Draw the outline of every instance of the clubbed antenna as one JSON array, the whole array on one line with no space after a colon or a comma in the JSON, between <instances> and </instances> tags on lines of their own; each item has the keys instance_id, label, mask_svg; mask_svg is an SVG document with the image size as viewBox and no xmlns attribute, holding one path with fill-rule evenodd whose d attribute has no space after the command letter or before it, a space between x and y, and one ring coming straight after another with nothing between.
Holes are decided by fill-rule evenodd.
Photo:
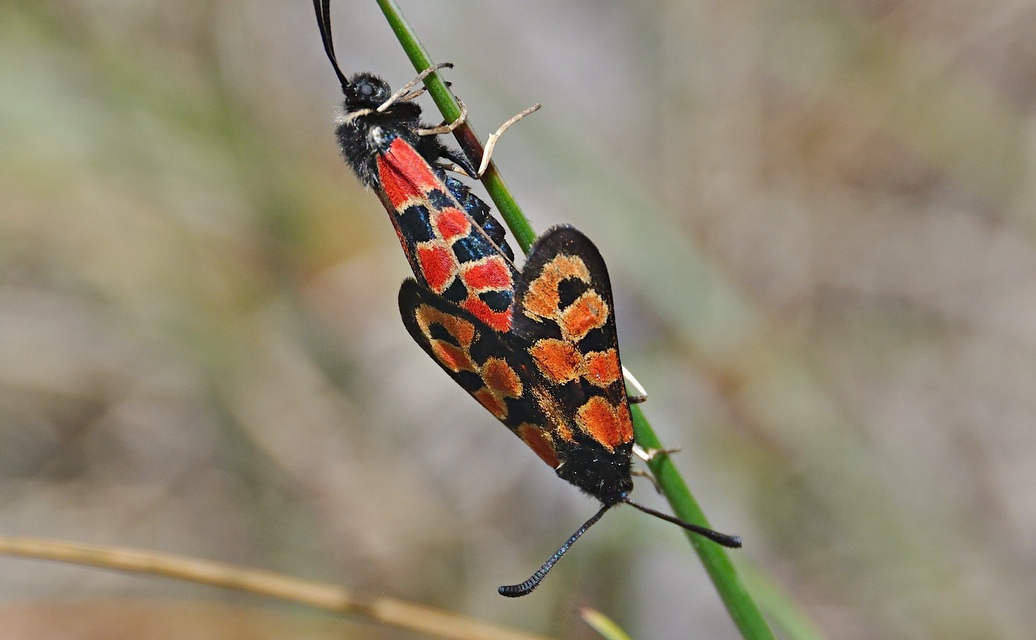
<instances>
[{"instance_id":1,"label":"clubbed antenna","mask_svg":"<svg viewBox=\"0 0 1036 640\"><path fill-rule=\"evenodd\" d=\"M330 0L314 0L314 5L317 21L326 55L331 63L341 83L343 90L350 85L350 83L340 69L336 57L333 44L330 20Z\"/></svg>"},{"instance_id":2,"label":"clubbed antenna","mask_svg":"<svg viewBox=\"0 0 1036 640\"><path fill-rule=\"evenodd\" d=\"M528 594L536 588L555 564L579 538L584 533L600 519L615 503L602 507L597 513L581 526L529 579L519 585L502 586L498 588L498 593L506 597L520 597Z\"/></svg>"},{"instance_id":3,"label":"clubbed antenna","mask_svg":"<svg viewBox=\"0 0 1036 640\"><path fill-rule=\"evenodd\" d=\"M684 521L669 515L644 506L625 498L621 501L643 512L679 526L704 537L725 547L732 548L739 548L743 545L740 536L729 535L717 532L711 529L690 523Z\"/></svg>"},{"instance_id":4,"label":"clubbed antenna","mask_svg":"<svg viewBox=\"0 0 1036 640\"><path fill-rule=\"evenodd\" d=\"M557 562L580 537L592 526L613 506L618 503L605 504L598 512L587 521L526 581L516 585L502 586L498 588L498 593L506 597L521 597L529 594L538 586ZM648 514L677 525L704 537L723 546L733 548L740 548L742 544L740 537L723 534L707 528L689 523L669 515L641 505L623 497L620 501Z\"/></svg>"}]
</instances>

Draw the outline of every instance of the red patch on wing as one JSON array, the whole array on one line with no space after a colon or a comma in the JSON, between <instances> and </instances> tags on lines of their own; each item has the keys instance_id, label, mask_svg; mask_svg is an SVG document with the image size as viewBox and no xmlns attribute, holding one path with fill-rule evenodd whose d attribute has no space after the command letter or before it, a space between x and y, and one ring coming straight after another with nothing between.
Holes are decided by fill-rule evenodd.
<instances>
[{"instance_id":1,"label":"red patch on wing","mask_svg":"<svg viewBox=\"0 0 1036 640\"><path fill-rule=\"evenodd\" d=\"M621 367L619 363L617 351L613 348L603 352L592 352L586 355L584 360L586 373L585 378L591 383L603 388L613 383L622 376Z\"/></svg>"},{"instance_id":2,"label":"red patch on wing","mask_svg":"<svg viewBox=\"0 0 1036 640\"><path fill-rule=\"evenodd\" d=\"M491 256L477 263L462 266L463 273L462 278L469 291L475 292L489 290L504 290L512 288L512 280L511 273L501 256Z\"/></svg>"},{"instance_id":3,"label":"red patch on wing","mask_svg":"<svg viewBox=\"0 0 1036 640\"><path fill-rule=\"evenodd\" d=\"M575 278L584 281L589 281L589 272L584 262L579 257L564 255L559 255L544 265L539 276L529 285L528 290L523 302L527 313L538 317L554 319L560 312L560 299L558 288L561 282L566 279Z\"/></svg>"},{"instance_id":4,"label":"red patch on wing","mask_svg":"<svg viewBox=\"0 0 1036 640\"><path fill-rule=\"evenodd\" d=\"M457 259L451 249L441 244L434 241L417 246L417 257L421 272L429 287L433 292L441 294L453 279L458 269Z\"/></svg>"},{"instance_id":5,"label":"red patch on wing","mask_svg":"<svg viewBox=\"0 0 1036 640\"><path fill-rule=\"evenodd\" d=\"M547 464L553 468L559 467L560 462L552 443L540 428L527 424L523 424L518 427L516 431L520 438Z\"/></svg>"},{"instance_id":6,"label":"red patch on wing","mask_svg":"<svg viewBox=\"0 0 1036 640\"><path fill-rule=\"evenodd\" d=\"M430 328L432 324L437 324L443 327L457 342L464 349L469 349L475 337L475 327L468 321L430 306L422 304L415 312L415 316L423 333L427 336L431 335Z\"/></svg>"},{"instance_id":7,"label":"red patch on wing","mask_svg":"<svg viewBox=\"0 0 1036 640\"><path fill-rule=\"evenodd\" d=\"M592 330L604 326L607 320L609 311L608 306L602 297L594 291L587 291L566 308L561 315L560 322L565 336L575 340L581 340Z\"/></svg>"},{"instance_id":8,"label":"red patch on wing","mask_svg":"<svg viewBox=\"0 0 1036 640\"><path fill-rule=\"evenodd\" d=\"M507 416L507 411L506 406L501 399L496 396L486 388L482 388L477 391L473 392L472 396L499 420L504 420Z\"/></svg>"},{"instance_id":9,"label":"red patch on wing","mask_svg":"<svg viewBox=\"0 0 1036 640\"><path fill-rule=\"evenodd\" d=\"M503 397L519 398L523 392L522 385L517 373L506 361L500 358L490 358L482 365L481 376L484 383L494 393Z\"/></svg>"},{"instance_id":10,"label":"red patch on wing","mask_svg":"<svg viewBox=\"0 0 1036 640\"><path fill-rule=\"evenodd\" d=\"M437 322L445 328L451 335L455 337L460 345L465 349L469 348L474 339L475 333L475 327L469 322L456 316L440 312Z\"/></svg>"},{"instance_id":11,"label":"red patch on wing","mask_svg":"<svg viewBox=\"0 0 1036 640\"><path fill-rule=\"evenodd\" d=\"M613 451L615 447L633 440L633 431L629 413L623 406L617 410L604 397L596 396L591 398L577 410L577 419L579 424L587 434L600 444Z\"/></svg>"},{"instance_id":12,"label":"red patch on wing","mask_svg":"<svg viewBox=\"0 0 1036 640\"><path fill-rule=\"evenodd\" d=\"M511 309L501 312L495 311L479 298L475 296L470 296L463 304L464 307L482 321L494 329L501 332L506 332L510 329L511 323Z\"/></svg>"},{"instance_id":13,"label":"red patch on wing","mask_svg":"<svg viewBox=\"0 0 1036 640\"><path fill-rule=\"evenodd\" d=\"M428 192L437 188L442 188L442 183L422 156L402 139L396 138L391 142L388 150L377 157L377 164L380 181L383 189L389 200L397 210L403 209L407 202L414 198L427 199Z\"/></svg>"},{"instance_id":14,"label":"red patch on wing","mask_svg":"<svg viewBox=\"0 0 1036 640\"><path fill-rule=\"evenodd\" d=\"M452 371L476 371L476 367L470 355L470 347L475 337L475 327L470 322L444 312L428 305L421 305L415 312L415 317L433 352L436 359L444 366ZM457 344L440 339L432 339L431 325L439 325L455 340Z\"/></svg>"},{"instance_id":15,"label":"red patch on wing","mask_svg":"<svg viewBox=\"0 0 1036 640\"><path fill-rule=\"evenodd\" d=\"M465 371L475 371L475 366L466 350L444 341L440 340L430 340L429 343L434 353L437 360L444 366L454 372Z\"/></svg>"},{"instance_id":16,"label":"red patch on wing","mask_svg":"<svg viewBox=\"0 0 1036 640\"><path fill-rule=\"evenodd\" d=\"M451 241L456 238L467 236L471 231L471 225L470 220L466 214L459 210L454 208L444 208L434 216L434 223L441 237L447 241Z\"/></svg>"},{"instance_id":17,"label":"red patch on wing","mask_svg":"<svg viewBox=\"0 0 1036 640\"><path fill-rule=\"evenodd\" d=\"M530 348L530 352L544 376L553 382L561 384L576 379L582 360L582 356L574 345L564 340L550 339L541 339Z\"/></svg>"}]
</instances>

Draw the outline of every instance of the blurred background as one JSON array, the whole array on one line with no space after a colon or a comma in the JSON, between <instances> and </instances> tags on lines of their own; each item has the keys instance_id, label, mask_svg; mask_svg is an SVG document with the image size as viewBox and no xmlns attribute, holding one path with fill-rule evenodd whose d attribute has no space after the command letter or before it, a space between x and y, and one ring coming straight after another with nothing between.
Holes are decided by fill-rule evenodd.
<instances>
[{"instance_id":1,"label":"blurred background","mask_svg":"<svg viewBox=\"0 0 1036 640\"><path fill-rule=\"evenodd\" d=\"M448 76L482 136L533 101L545 108L507 132L494 158L536 228L573 222L594 239L608 261L617 300L624 362L650 391L646 409L715 527L745 537L736 560L781 588L832 638L1029 638L1036 619L1036 288L1036 3L1015 1L719 0L480 3L426 0L402 5L433 57L457 64ZM259 567L446 608L526 630L570 638L595 637L573 612L582 605L601 609L638 638L737 638L736 632L680 530L627 508L614 511L579 543L534 596L511 602L496 595L496 586L525 579L595 509L449 380L411 341L398 318L395 292L408 270L384 211L340 160L332 134L340 90L321 48L310 3L302 0L66 1L1 0L0 5L0 532L167 551ZM337 621L211 588L19 559L0 558L0 625L6 638L181 637L415 637L361 620ZM415 75L373 2L332 2L338 56L345 71L374 70L398 87ZM640 479L636 497L661 508L649 484Z\"/></svg>"}]
</instances>

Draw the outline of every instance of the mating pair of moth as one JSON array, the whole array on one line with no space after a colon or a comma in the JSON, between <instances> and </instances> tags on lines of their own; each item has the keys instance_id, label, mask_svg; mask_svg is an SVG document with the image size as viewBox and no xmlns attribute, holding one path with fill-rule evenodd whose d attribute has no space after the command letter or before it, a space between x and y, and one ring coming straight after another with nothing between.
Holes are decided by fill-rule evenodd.
<instances>
[{"instance_id":1,"label":"mating pair of moth","mask_svg":"<svg viewBox=\"0 0 1036 640\"><path fill-rule=\"evenodd\" d=\"M601 508L524 583L499 588L499 594L513 598L531 593L568 548L610 508L622 502L729 547L740 547L740 539L689 523L630 501L634 433L617 342L613 298L606 265L595 245L571 225L551 228L534 243L519 271L501 225L463 182L447 174L447 163L461 168L473 179L479 176L466 156L445 146L438 138L443 128L430 128L421 122L421 108L413 100L420 91L408 93L418 81L393 94L385 81L367 72L347 78L337 64L330 27L329 0L313 0L325 51L341 83L345 108L336 133L343 156L361 181L378 195L390 218L415 276L403 282L398 297L403 323L412 337L445 372L514 433L562 478L602 502Z\"/></svg>"}]
</instances>

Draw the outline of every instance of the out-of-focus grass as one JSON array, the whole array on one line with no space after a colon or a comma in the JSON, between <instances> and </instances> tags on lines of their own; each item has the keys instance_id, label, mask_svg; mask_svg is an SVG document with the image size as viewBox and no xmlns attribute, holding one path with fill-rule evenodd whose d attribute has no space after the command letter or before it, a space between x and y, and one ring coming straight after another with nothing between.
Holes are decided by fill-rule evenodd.
<instances>
[{"instance_id":1,"label":"out-of-focus grass","mask_svg":"<svg viewBox=\"0 0 1036 640\"><path fill-rule=\"evenodd\" d=\"M677 460L716 527L745 537L743 556L777 579L831 637L1023 638L1033 626L1033 487L1036 398L1032 160L1033 12L1007 3L787 3L516 3L490 7L446 2L404 6L436 58L458 64L449 77L483 132L535 100L546 107L507 133L495 156L536 226L572 221L596 240L608 260L618 299L624 361L649 388L648 413L667 443L685 446ZM737 637L677 530L635 515L611 515L569 554L535 596L516 603L497 597L494 587L528 574L592 509L424 359L397 322L395 291L407 270L377 200L357 187L333 149L330 110L339 98L306 3L7 3L0 6L0 520L4 532L143 546L262 566L452 608L567 638L589 633L570 612L589 603L636 637ZM0 559L0 596L47 602L76 595L208 598L196 589ZM374 68L398 86L412 75L372 4L335 4L340 56L347 71Z\"/></svg>"}]
</instances>

